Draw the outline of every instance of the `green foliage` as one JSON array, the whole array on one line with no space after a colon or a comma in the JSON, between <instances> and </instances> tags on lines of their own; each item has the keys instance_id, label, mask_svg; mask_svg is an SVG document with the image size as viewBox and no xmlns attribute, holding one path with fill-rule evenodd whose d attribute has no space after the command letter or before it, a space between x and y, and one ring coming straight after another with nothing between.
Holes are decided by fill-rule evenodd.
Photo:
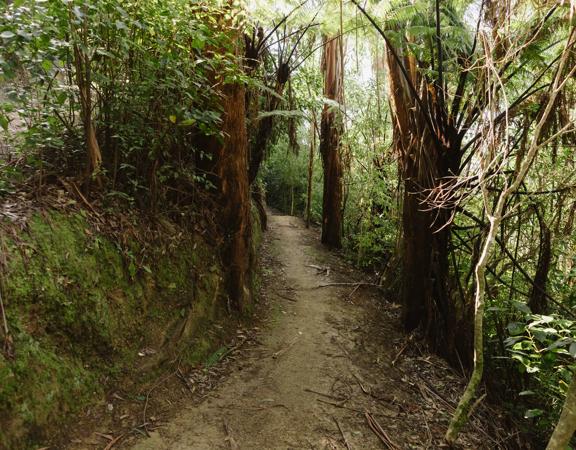
<instances>
[{"instance_id":1,"label":"green foliage","mask_svg":"<svg viewBox=\"0 0 576 450\"><path fill-rule=\"evenodd\" d=\"M510 335L504 342L519 372L530 374L532 389L523 391L519 393L520 404L524 406L524 419L536 419L536 424L543 432L555 425L569 385L576 371L576 323L556 315L535 315L530 313L526 306L519 306L524 313L523 320L509 323L507 328Z\"/></svg>"},{"instance_id":2,"label":"green foliage","mask_svg":"<svg viewBox=\"0 0 576 450\"><path fill-rule=\"evenodd\" d=\"M7 7L0 17L0 35L4 44L0 53L0 84L7 86L6 100L0 110L0 125L6 129L7 121L19 119L25 123L20 132L20 147L33 163L62 172L62 165L75 175L82 170L86 157L77 78L83 76L91 81L93 110L92 115L103 160L102 170L116 192L121 191L129 199L136 199L139 205L157 206L161 197L175 198L174 192L209 185L205 173L197 168L211 156L198 144L202 137L220 136L221 111L220 96L215 81L235 82L239 75L228 30L219 24L226 12L216 5L178 0L141 2L128 0L70 1L49 0L45 2L19 2ZM79 57L89 62L79 67Z\"/></svg>"},{"instance_id":3,"label":"green foliage","mask_svg":"<svg viewBox=\"0 0 576 450\"><path fill-rule=\"evenodd\" d=\"M261 169L261 178L265 186L269 205L283 212L290 214L304 216L306 207L308 166L309 158L308 148L302 147L300 152L296 155L290 150L288 141L285 136L281 136L270 152L270 156ZM315 154L312 193L311 216L313 221L320 222L322 210L322 181L321 160Z\"/></svg>"}]
</instances>

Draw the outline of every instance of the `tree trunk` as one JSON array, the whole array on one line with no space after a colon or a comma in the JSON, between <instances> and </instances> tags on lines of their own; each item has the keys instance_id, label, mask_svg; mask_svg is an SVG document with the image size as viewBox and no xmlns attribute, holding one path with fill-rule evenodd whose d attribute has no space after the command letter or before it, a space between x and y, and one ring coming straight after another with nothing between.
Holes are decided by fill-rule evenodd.
<instances>
[{"instance_id":1,"label":"tree trunk","mask_svg":"<svg viewBox=\"0 0 576 450\"><path fill-rule=\"evenodd\" d=\"M471 365L472 341L471 328L463 325L465 318L465 306L457 298L453 298L449 282L449 239L452 228L448 225L454 207L434 208L427 202L426 195L439 187L450 176L457 175L460 162L460 152L457 142L452 142L451 147L435 145L421 110L402 75L398 64L387 47L387 61L393 120L393 141L399 164L399 174L404 184L404 192L402 210L402 225L401 254L402 261L401 288L402 317L405 330L410 331L420 327L424 330L433 349L454 364ZM404 58L404 63L415 87L420 84L413 58ZM427 94L423 91L419 94L423 97Z\"/></svg>"},{"instance_id":2,"label":"tree trunk","mask_svg":"<svg viewBox=\"0 0 576 450\"><path fill-rule=\"evenodd\" d=\"M79 94L81 114L86 143L87 159L85 178L85 186L89 187L93 176L97 175L96 182L101 183L98 175L101 169L102 157L96 134L95 128L92 119L92 99L90 59L81 47L80 42L87 47L88 20L86 16L80 30L75 31L73 47L75 76Z\"/></svg>"},{"instance_id":3,"label":"tree trunk","mask_svg":"<svg viewBox=\"0 0 576 450\"><path fill-rule=\"evenodd\" d=\"M316 115L313 111L313 122L311 125L311 130L312 134L311 138L309 154L308 170L307 185L307 191L306 214L306 228L310 228L311 216L312 189L313 178L314 160L315 149L316 145L316 131L317 127L316 120Z\"/></svg>"},{"instance_id":4,"label":"tree trunk","mask_svg":"<svg viewBox=\"0 0 576 450\"><path fill-rule=\"evenodd\" d=\"M342 204L343 188L342 181L343 171L340 150L340 139L342 131L342 118L339 112L334 111L329 105L325 105L322 112L321 123L320 152L322 156L324 175L323 198L322 243L335 248L341 248L342 218ZM343 62L341 58L340 45L340 37L330 39L324 38L325 44L323 58L324 84L324 96L341 104L343 91L342 80Z\"/></svg>"},{"instance_id":5,"label":"tree trunk","mask_svg":"<svg viewBox=\"0 0 576 450\"><path fill-rule=\"evenodd\" d=\"M551 243L551 232L540 212L536 209L536 214L539 222L540 232L540 242L539 255L531 293L528 304L533 314L546 314L548 309L548 304L546 292L546 287L552 258Z\"/></svg>"},{"instance_id":6,"label":"tree trunk","mask_svg":"<svg viewBox=\"0 0 576 450\"><path fill-rule=\"evenodd\" d=\"M224 84L222 89L223 107L224 112L222 126L223 141L214 138L209 141L214 155L212 172L216 174L216 181L221 209L218 214L221 228L224 232L225 240L222 254L223 260L228 266L228 274L226 285L231 307L240 313L246 310L251 300L252 239L250 191L248 161L248 146L245 103L246 95L244 83ZM236 47L236 58L240 59L240 48Z\"/></svg>"}]
</instances>

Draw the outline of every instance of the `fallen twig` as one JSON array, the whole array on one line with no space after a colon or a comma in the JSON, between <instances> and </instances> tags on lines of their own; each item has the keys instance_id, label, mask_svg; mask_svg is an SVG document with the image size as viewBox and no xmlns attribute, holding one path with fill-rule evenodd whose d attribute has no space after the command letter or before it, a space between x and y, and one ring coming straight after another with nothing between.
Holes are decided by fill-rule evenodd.
<instances>
[{"instance_id":1,"label":"fallen twig","mask_svg":"<svg viewBox=\"0 0 576 450\"><path fill-rule=\"evenodd\" d=\"M386 433L381 426L371 414L367 411L365 411L364 414L367 420L368 424L371 429L386 447L391 450L400 450L400 447L395 444Z\"/></svg>"},{"instance_id":2,"label":"fallen twig","mask_svg":"<svg viewBox=\"0 0 576 450\"><path fill-rule=\"evenodd\" d=\"M232 435L231 430L226 420L224 418L224 428L227 436L226 439L228 442L232 450L239 450L240 448L238 444Z\"/></svg>"},{"instance_id":3,"label":"fallen twig","mask_svg":"<svg viewBox=\"0 0 576 450\"><path fill-rule=\"evenodd\" d=\"M178 372L177 370L172 372L163 378L157 381L147 393L145 402L143 410L143 422L142 426L147 437L149 437L148 423L146 419L146 414L150 396L153 391L163 383Z\"/></svg>"},{"instance_id":4,"label":"fallen twig","mask_svg":"<svg viewBox=\"0 0 576 450\"><path fill-rule=\"evenodd\" d=\"M125 433L122 434L114 438L108 443L104 449L105 450L111 450L116 444L120 442L120 441L125 435Z\"/></svg>"},{"instance_id":5,"label":"fallen twig","mask_svg":"<svg viewBox=\"0 0 576 450\"><path fill-rule=\"evenodd\" d=\"M305 266L308 267L313 268L315 269L322 272L329 272L330 268L328 266L324 267L312 264L309 264Z\"/></svg>"},{"instance_id":6,"label":"fallen twig","mask_svg":"<svg viewBox=\"0 0 576 450\"><path fill-rule=\"evenodd\" d=\"M336 403L317 398L316 401L333 406L339 408L360 413L362 413L362 411L356 408L348 407L349 406L344 406L344 403L349 400L347 399L345 400L340 403Z\"/></svg>"},{"instance_id":7,"label":"fallen twig","mask_svg":"<svg viewBox=\"0 0 576 450\"><path fill-rule=\"evenodd\" d=\"M405 344L404 344L391 363L392 366L395 366L396 363L400 356L401 356L408 346L410 341L408 339Z\"/></svg>"},{"instance_id":8,"label":"fallen twig","mask_svg":"<svg viewBox=\"0 0 576 450\"><path fill-rule=\"evenodd\" d=\"M335 422L340 432L346 447L348 450L352 450L352 449L344 433L340 424L336 418L337 417L333 417L333 419Z\"/></svg>"},{"instance_id":9,"label":"fallen twig","mask_svg":"<svg viewBox=\"0 0 576 450\"><path fill-rule=\"evenodd\" d=\"M280 297L289 301L293 302L297 302L297 300L286 295L280 293L276 291L272 292L279 297Z\"/></svg>"},{"instance_id":10,"label":"fallen twig","mask_svg":"<svg viewBox=\"0 0 576 450\"><path fill-rule=\"evenodd\" d=\"M347 295L346 300L350 301L355 292L360 288L360 284L357 284L352 291Z\"/></svg>"},{"instance_id":11,"label":"fallen twig","mask_svg":"<svg viewBox=\"0 0 576 450\"><path fill-rule=\"evenodd\" d=\"M276 359L280 356L286 352L295 344L299 337L298 334L287 346L280 350L274 353L272 356L273 359Z\"/></svg>"},{"instance_id":12,"label":"fallen twig","mask_svg":"<svg viewBox=\"0 0 576 450\"><path fill-rule=\"evenodd\" d=\"M344 399L333 396L332 395L317 391L307 388L305 388L304 391L307 392L313 393L324 397L332 399L336 401L341 402L345 401L348 399Z\"/></svg>"}]
</instances>

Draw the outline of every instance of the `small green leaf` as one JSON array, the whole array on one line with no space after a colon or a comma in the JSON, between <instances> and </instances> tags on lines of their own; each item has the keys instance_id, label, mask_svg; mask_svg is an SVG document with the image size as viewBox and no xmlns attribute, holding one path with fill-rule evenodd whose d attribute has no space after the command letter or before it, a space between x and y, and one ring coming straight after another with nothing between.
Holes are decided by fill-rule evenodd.
<instances>
[{"instance_id":1,"label":"small green leaf","mask_svg":"<svg viewBox=\"0 0 576 450\"><path fill-rule=\"evenodd\" d=\"M526 314L531 314L531 310L530 309L525 303L517 301L513 301L513 305L517 310Z\"/></svg>"},{"instance_id":2,"label":"small green leaf","mask_svg":"<svg viewBox=\"0 0 576 450\"><path fill-rule=\"evenodd\" d=\"M169 118L170 122L175 124L177 120L177 117L174 115L170 115Z\"/></svg>"},{"instance_id":3,"label":"small green leaf","mask_svg":"<svg viewBox=\"0 0 576 450\"><path fill-rule=\"evenodd\" d=\"M190 126L195 124L196 122L197 121L193 118L189 118L189 119L184 120L179 123L179 126Z\"/></svg>"},{"instance_id":4,"label":"small green leaf","mask_svg":"<svg viewBox=\"0 0 576 450\"><path fill-rule=\"evenodd\" d=\"M507 328L510 334L514 336L514 335L518 335L524 332L524 326L522 323L516 322L512 322L508 324Z\"/></svg>"},{"instance_id":5,"label":"small green leaf","mask_svg":"<svg viewBox=\"0 0 576 450\"><path fill-rule=\"evenodd\" d=\"M51 61L49 60L44 60L42 63L42 67L45 71L49 71L52 69L53 65Z\"/></svg>"},{"instance_id":6,"label":"small green leaf","mask_svg":"<svg viewBox=\"0 0 576 450\"><path fill-rule=\"evenodd\" d=\"M524 418L532 418L537 417L542 415L544 411L540 409L529 409L531 410L527 410L524 415Z\"/></svg>"},{"instance_id":7,"label":"small green leaf","mask_svg":"<svg viewBox=\"0 0 576 450\"><path fill-rule=\"evenodd\" d=\"M523 391L519 393L519 396L525 396L534 395L535 393L534 391L526 390L527 391Z\"/></svg>"},{"instance_id":8,"label":"small green leaf","mask_svg":"<svg viewBox=\"0 0 576 450\"><path fill-rule=\"evenodd\" d=\"M3 115L0 115L0 125L6 132L8 129L9 121L7 117Z\"/></svg>"}]
</instances>

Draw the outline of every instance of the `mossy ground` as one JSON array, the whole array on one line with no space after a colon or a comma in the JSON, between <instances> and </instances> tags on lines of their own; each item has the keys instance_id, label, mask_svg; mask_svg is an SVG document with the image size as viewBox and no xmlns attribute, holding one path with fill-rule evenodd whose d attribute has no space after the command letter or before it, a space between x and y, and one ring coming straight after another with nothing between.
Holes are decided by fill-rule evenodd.
<instances>
[{"instance_id":1,"label":"mossy ground","mask_svg":"<svg viewBox=\"0 0 576 450\"><path fill-rule=\"evenodd\" d=\"M102 397L107 380L125 377L132 373L139 373L143 379L177 351L184 362L196 363L213 351L209 334L210 323L223 314L225 303L220 288L223 271L217 252L196 236L190 235L172 225L165 230L171 239L164 241L142 243L134 238L121 245L97 230L81 212L69 213L50 211L34 215L28 222L26 231L11 239L6 232L2 238L6 262L2 277L2 292L14 350L13 356L0 354L0 448L27 448L54 435L71 414ZM142 348L154 349L154 356L138 356Z\"/></svg>"}]
</instances>

